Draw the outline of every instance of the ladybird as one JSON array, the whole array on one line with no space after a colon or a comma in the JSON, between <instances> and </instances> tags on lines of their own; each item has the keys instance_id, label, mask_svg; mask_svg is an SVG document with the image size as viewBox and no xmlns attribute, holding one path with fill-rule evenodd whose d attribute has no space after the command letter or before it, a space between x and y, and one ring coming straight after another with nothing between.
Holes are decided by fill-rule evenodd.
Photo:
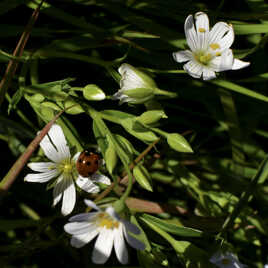
<instances>
[{"instance_id":1,"label":"ladybird","mask_svg":"<svg viewBox=\"0 0 268 268\"><path fill-rule=\"evenodd\" d=\"M79 157L76 163L76 167L79 174L84 177L87 177L92 175L99 169L100 157L98 154L91 152L88 150L84 150L84 151L80 153Z\"/></svg>"}]
</instances>

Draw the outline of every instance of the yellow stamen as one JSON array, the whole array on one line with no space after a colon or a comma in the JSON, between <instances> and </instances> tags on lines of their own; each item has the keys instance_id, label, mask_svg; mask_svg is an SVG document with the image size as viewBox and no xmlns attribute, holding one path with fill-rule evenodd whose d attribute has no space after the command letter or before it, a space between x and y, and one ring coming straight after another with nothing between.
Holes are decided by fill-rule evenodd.
<instances>
[{"instance_id":1,"label":"yellow stamen","mask_svg":"<svg viewBox=\"0 0 268 268\"><path fill-rule=\"evenodd\" d=\"M211 45L210 43L210 49L211 47L214 51L215 50L220 48L220 45L217 43L212 43Z\"/></svg>"},{"instance_id":2,"label":"yellow stamen","mask_svg":"<svg viewBox=\"0 0 268 268\"><path fill-rule=\"evenodd\" d=\"M108 229L117 229L119 226L119 222L113 219L111 216L104 212L100 212L102 213L99 213L97 217L98 217L97 220L97 225L100 227L104 227Z\"/></svg>"},{"instance_id":3,"label":"yellow stamen","mask_svg":"<svg viewBox=\"0 0 268 268\"><path fill-rule=\"evenodd\" d=\"M215 55L217 56L221 56L221 53L220 52L216 52Z\"/></svg>"},{"instance_id":4,"label":"yellow stamen","mask_svg":"<svg viewBox=\"0 0 268 268\"><path fill-rule=\"evenodd\" d=\"M68 174L72 173L72 172L75 168L74 162L70 159L67 158L67 159L61 161L61 162L58 168L59 168L60 172Z\"/></svg>"},{"instance_id":5,"label":"yellow stamen","mask_svg":"<svg viewBox=\"0 0 268 268\"><path fill-rule=\"evenodd\" d=\"M206 32L206 29L205 28L201 28L201 27L197 30L201 33L202 33Z\"/></svg>"}]
</instances>

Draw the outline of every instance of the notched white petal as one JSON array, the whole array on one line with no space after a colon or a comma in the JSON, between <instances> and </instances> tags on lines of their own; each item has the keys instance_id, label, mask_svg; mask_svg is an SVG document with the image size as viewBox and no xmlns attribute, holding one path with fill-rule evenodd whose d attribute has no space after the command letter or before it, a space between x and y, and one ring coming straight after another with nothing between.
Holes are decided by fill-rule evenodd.
<instances>
[{"instance_id":1,"label":"notched white petal","mask_svg":"<svg viewBox=\"0 0 268 268\"><path fill-rule=\"evenodd\" d=\"M182 51L174 52L173 55L174 60L180 63L185 62L191 60L192 60L193 56L192 57L192 52L188 50L184 50L186 51Z\"/></svg>"},{"instance_id":2,"label":"notched white petal","mask_svg":"<svg viewBox=\"0 0 268 268\"><path fill-rule=\"evenodd\" d=\"M184 64L184 66L183 67L186 72L190 75L195 78L199 78L201 77L203 68L202 65L194 61L189 61L188 63Z\"/></svg>"},{"instance_id":3,"label":"notched white petal","mask_svg":"<svg viewBox=\"0 0 268 268\"><path fill-rule=\"evenodd\" d=\"M73 236L72 235L71 242L70 242L73 247L80 248L84 246L84 245L88 243L92 240L97 236L99 232L95 229L95 230L89 233Z\"/></svg>"},{"instance_id":4,"label":"notched white petal","mask_svg":"<svg viewBox=\"0 0 268 268\"><path fill-rule=\"evenodd\" d=\"M34 171L39 172L45 172L56 168L56 164L52 162L31 162L33 163L29 163L27 166Z\"/></svg>"},{"instance_id":5,"label":"notched white petal","mask_svg":"<svg viewBox=\"0 0 268 268\"><path fill-rule=\"evenodd\" d=\"M57 176L58 176L59 172L58 170L50 170L50 171L39 173L33 173L27 174L25 178L24 177L24 181L31 182L44 183L48 181Z\"/></svg>"},{"instance_id":6,"label":"notched white petal","mask_svg":"<svg viewBox=\"0 0 268 268\"><path fill-rule=\"evenodd\" d=\"M90 232L97 228L93 223L85 222L72 222L64 225L64 230L68 233L74 235L79 235Z\"/></svg>"},{"instance_id":7,"label":"notched white petal","mask_svg":"<svg viewBox=\"0 0 268 268\"><path fill-rule=\"evenodd\" d=\"M198 48L197 39L196 29L195 31L193 16L191 15L189 15L186 19L185 21L184 28L185 33L188 46L190 47L191 51L195 52Z\"/></svg>"},{"instance_id":8,"label":"notched white petal","mask_svg":"<svg viewBox=\"0 0 268 268\"><path fill-rule=\"evenodd\" d=\"M250 65L250 62L245 62L238 59L234 59L233 66L232 65L232 70L238 70L246 67Z\"/></svg>"},{"instance_id":9,"label":"notched white petal","mask_svg":"<svg viewBox=\"0 0 268 268\"><path fill-rule=\"evenodd\" d=\"M71 213L75 205L76 199L76 193L75 186L73 182L72 178L64 178L65 185L65 189L63 193L62 206L61 211L64 216L65 216Z\"/></svg>"},{"instance_id":10,"label":"notched white petal","mask_svg":"<svg viewBox=\"0 0 268 268\"><path fill-rule=\"evenodd\" d=\"M62 159L66 158L70 158L70 152L66 139L62 130L60 126L54 123L48 133L49 137L50 135L51 140L55 146L59 154L61 155Z\"/></svg>"},{"instance_id":11,"label":"notched white petal","mask_svg":"<svg viewBox=\"0 0 268 268\"><path fill-rule=\"evenodd\" d=\"M203 80L211 80L215 78L216 78L216 76L215 71L212 70L208 68L203 68Z\"/></svg>"},{"instance_id":12,"label":"notched white petal","mask_svg":"<svg viewBox=\"0 0 268 268\"><path fill-rule=\"evenodd\" d=\"M128 262L128 254L126 244L124 239L123 230L123 228L121 224L117 230L115 230L114 241L114 247L117 258L121 264L127 264Z\"/></svg>"},{"instance_id":13,"label":"notched white petal","mask_svg":"<svg viewBox=\"0 0 268 268\"><path fill-rule=\"evenodd\" d=\"M113 246L114 237L114 233L113 229L109 229L103 228L100 232L95 244L92 255L92 262L98 264L104 264L108 259L111 253Z\"/></svg>"},{"instance_id":14,"label":"notched white petal","mask_svg":"<svg viewBox=\"0 0 268 268\"><path fill-rule=\"evenodd\" d=\"M92 182L90 178L80 176L76 179L76 183L80 188L89 193L98 193L100 191L99 187Z\"/></svg>"},{"instance_id":15,"label":"notched white petal","mask_svg":"<svg viewBox=\"0 0 268 268\"><path fill-rule=\"evenodd\" d=\"M101 174L94 173L96 174L93 174L90 178L93 182L107 184L105 185L109 185L111 184L111 180L106 176Z\"/></svg>"}]
</instances>

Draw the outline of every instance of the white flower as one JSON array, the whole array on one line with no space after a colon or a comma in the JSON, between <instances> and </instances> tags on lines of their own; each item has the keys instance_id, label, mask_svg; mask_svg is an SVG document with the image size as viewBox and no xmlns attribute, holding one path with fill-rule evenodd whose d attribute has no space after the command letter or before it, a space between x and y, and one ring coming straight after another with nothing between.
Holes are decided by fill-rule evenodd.
<instances>
[{"instance_id":1,"label":"white flower","mask_svg":"<svg viewBox=\"0 0 268 268\"><path fill-rule=\"evenodd\" d=\"M218 267L223 268L243 268L248 267L245 265L240 263L238 259L234 254L229 252L223 253L219 251L218 251L210 258L210 262L214 264Z\"/></svg>"},{"instance_id":2,"label":"white flower","mask_svg":"<svg viewBox=\"0 0 268 268\"><path fill-rule=\"evenodd\" d=\"M195 23L192 15L189 15L186 19L184 27L187 43L190 49L190 50L181 51L173 53L174 60L180 63L188 61L183 67L188 74L195 78L199 78L202 76L204 80L209 80L215 78L216 76L215 72L219 72L229 70L237 70L246 67L251 63L235 59L234 59L232 51L230 48L234 40L234 31L232 26L224 22L217 22L210 31L209 26L209 20L207 15L202 12L195 13Z\"/></svg>"},{"instance_id":3,"label":"white flower","mask_svg":"<svg viewBox=\"0 0 268 268\"><path fill-rule=\"evenodd\" d=\"M128 102L137 104L146 102L154 97L154 93L156 86L155 82L148 75L128 64L125 63L120 66L118 70L121 75L120 88L117 93L114 94L112 98L115 99L119 99L121 103Z\"/></svg>"},{"instance_id":4,"label":"white flower","mask_svg":"<svg viewBox=\"0 0 268 268\"><path fill-rule=\"evenodd\" d=\"M75 205L76 199L76 192L74 180L78 186L89 193L94 193L99 192L99 187L93 183L98 182L110 185L110 179L103 175L96 174L96 173L89 177L83 177L79 175L76 169L76 162L80 153L78 153L72 158L63 132L60 126L55 123L51 128L46 136L41 140L40 145L47 158L51 160L51 162L39 162L29 163L28 167L34 171L38 172L40 173L31 173L26 176L24 180L30 182L45 183L55 178L53 193L53 207L62 199L62 204L61 211L63 215L67 215L71 213Z\"/></svg>"},{"instance_id":5,"label":"white flower","mask_svg":"<svg viewBox=\"0 0 268 268\"><path fill-rule=\"evenodd\" d=\"M105 211L101 210L95 203L89 200L85 200L85 203L89 206L97 210L97 212L84 213L73 216L69 219L70 223L68 223L64 226L64 230L68 233L72 235L71 242L70 242L73 247L79 248L90 242L97 236L98 236L96 240L92 255L92 263L102 264L106 262L111 254L112 248L114 247L117 258L120 263L124 264L128 263L128 254L125 240L134 248L140 250L145 250L145 245L130 234L140 234L140 229L135 225L119 217L114 208L110 206L105 209Z\"/></svg>"},{"instance_id":6,"label":"white flower","mask_svg":"<svg viewBox=\"0 0 268 268\"><path fill-rule=\"evenodd\" d=\"M268 264L266 264L265 263L264 268L268 268Z\"/></svg>"}]
</instances>

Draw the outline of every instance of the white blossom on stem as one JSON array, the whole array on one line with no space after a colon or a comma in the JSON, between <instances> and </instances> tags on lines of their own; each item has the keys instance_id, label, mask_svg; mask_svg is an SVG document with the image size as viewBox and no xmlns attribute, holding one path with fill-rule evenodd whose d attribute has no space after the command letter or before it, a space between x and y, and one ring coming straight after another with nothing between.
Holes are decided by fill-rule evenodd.
<instances>
[{"instance_id":1,"label":"white blossom on stem","mask_svg":"<svg viewBox=\"0 0 268 268\"><path fill-rule=\"evenodd\" d=\"M185 21L184 27L187 43L189 47L189 50L180 51L173 53L174 60L180 63L187 62L183 67L188 74L195 78L203 78L203 80L208 80L216 78L216 72L219 72L229 70L237 70L248 66L250 63L239 60L234 58L232 50L230 48L234 40L234 31L232 25L223 22L219 22L214 25L210 31L208 15L200 11L194 15L196 16L189 15Z\"/></svg>"},{"instance_id":2,"label":"white blossom on stem","mask_svg":"<svg viewBox=\"0 0 268 268\"><path fill-rule=\"evenodd\" d=\"M77 173L76 162L80 153L75 154L74 157L71 156L69 147L68 147L66 139L60 126L54 123L46 136L41 140L40 145L43 150L45 155L50 161L48 162L33 162L28 164L28 167L32 170L40 173L29 173L24 179L25 181L30 182L44 183L50 181L54 183L53 194L53 207L62 200L62 204L61 211L63 215L67 215L71 213L76 203L76 192L75 183L84 190L89 193L97 193L100 189L95 183L99 182L110 185L110 179L103 175L96 173L88 177L83 177Z\"/></svg>"}]
</instances>

